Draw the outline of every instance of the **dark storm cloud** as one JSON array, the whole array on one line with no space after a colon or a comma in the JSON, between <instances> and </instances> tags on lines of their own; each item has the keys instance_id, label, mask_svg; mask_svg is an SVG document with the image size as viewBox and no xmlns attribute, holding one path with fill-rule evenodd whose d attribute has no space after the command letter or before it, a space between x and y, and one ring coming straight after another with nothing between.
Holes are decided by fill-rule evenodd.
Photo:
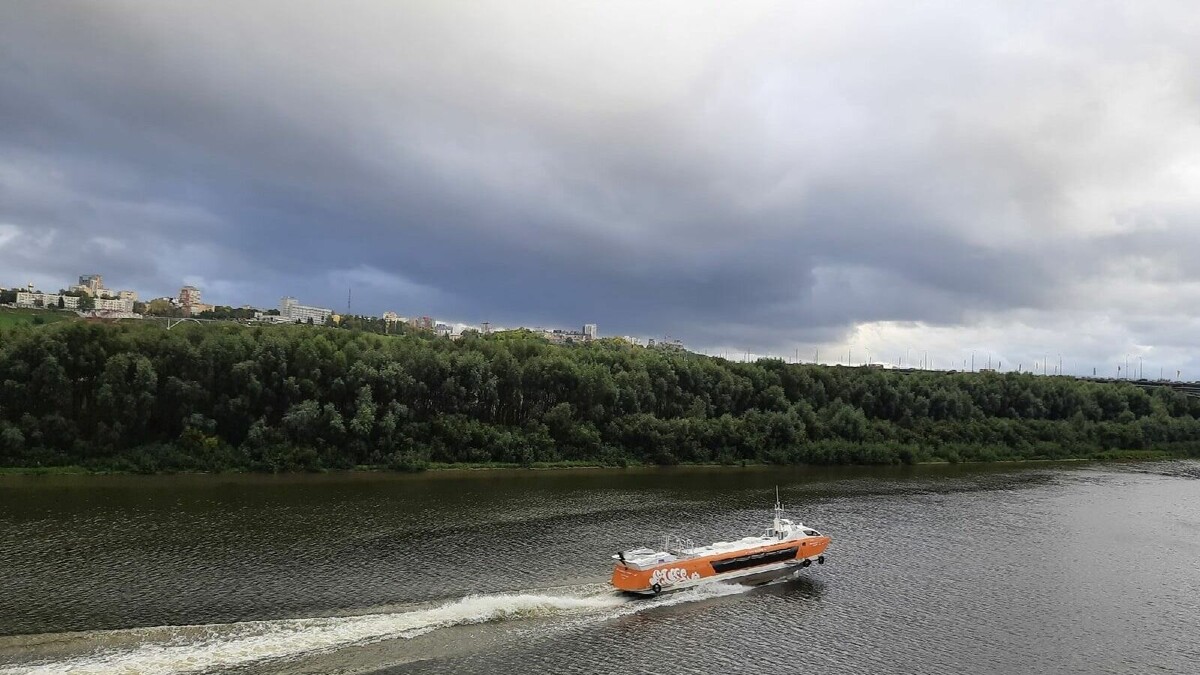
<instances>
[{"instance_id":1,"label":"dark storm cloud","mask_svg":"<svg viewBox=\"0 0 1200 675\"><path fill-rule=\"evenodd\" d=\"M726 8L550 3L489 7L451 3L8 3L0 10L0 283L67 284L77 273L102 271L119 286L167 294L186 281L203 284L210 301L273 304L283 294L341 308L352 284L358 311L432 314L461 320L566 325L596 320L606 333L677 334L699 345L737 344L757 349L836 341L859 324L891 321L965 327L982 315L1084 308L1091 289L1195 276L1180 247L1194 240L1200 194L1176 189L1198 175L1196 56L1190 7L1166 3L1140 13L1131 5L965 5L850 3L835 8L777 2ZM1133 249L1163 264L1138 267L1122 257ZM1155 249L1138 236L1150 222Z\"/></svg>"}]
</instances>

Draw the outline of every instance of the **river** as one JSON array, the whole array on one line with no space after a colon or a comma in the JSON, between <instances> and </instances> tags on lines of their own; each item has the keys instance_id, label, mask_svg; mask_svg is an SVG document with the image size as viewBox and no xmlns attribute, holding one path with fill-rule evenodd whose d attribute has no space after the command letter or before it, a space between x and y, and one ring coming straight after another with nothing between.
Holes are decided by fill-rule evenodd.
<instances>
[{"instance_id":1,"label":"river","mask_svg":"<svg viewBox=\"0 0 1200 675\"><path fill-rule=\"evenodd\" d=\"M358 474L280 476L0 476L0 673L490 673L1197 673L1200 665L1200 462L1138 464L620 470L439 472L424 475ZM789 515L833 537L827 564L757 587L718 584L642 600L616 595L605 586L612 553L679 534L698 540L730 539L759 530L769 522L777 484Z\"/></svg>"}]
</instances>

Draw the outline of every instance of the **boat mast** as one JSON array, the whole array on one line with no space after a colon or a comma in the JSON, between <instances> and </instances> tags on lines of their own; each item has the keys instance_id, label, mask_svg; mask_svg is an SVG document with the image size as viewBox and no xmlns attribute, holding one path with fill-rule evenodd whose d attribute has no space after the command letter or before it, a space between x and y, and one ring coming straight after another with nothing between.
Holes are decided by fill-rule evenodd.
<instances>
[{"instance_id":1,"label":"boat mast","mask_svg":"<svg viewBox=\"0 0 1200 675\"><path fill-rule=\"evenodd\" d=\"M782 513L782 509L779 494L778 486L776 486L776 499L775 508L774 529L778 531L782 530L780 521Z\"/></svg>"}]
</instances>

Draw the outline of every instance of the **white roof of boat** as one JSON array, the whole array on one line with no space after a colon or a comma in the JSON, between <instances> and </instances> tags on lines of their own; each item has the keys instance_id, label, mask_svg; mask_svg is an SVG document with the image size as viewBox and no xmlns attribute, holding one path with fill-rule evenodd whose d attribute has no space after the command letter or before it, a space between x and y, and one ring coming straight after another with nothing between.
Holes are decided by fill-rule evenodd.
<instances>
[{"instance_id":1,"label":"white roof of boat","mask_svg":"<svg viewBox=\"0 0 1200 675\"><path fill-rule=\"evenodd\" d=\"M731 542L715 542L711 544L685 549L681 552L692 555L702 556L707 555L738 550L748 548L754 548L769 544L778 542L778 539L770 537L745 537L739 540Z\"/></svg>"},{"instance_id":2,"label":"white roof of boat","mask_svg":"<svg viewBox=\"0 0 1200 675\"><path fill-rule=\"evenodd\" d=\"M761 536L749 536L733 541L720 541L705 545L675 548L670 551L653 549L644 547L622 552L627 565L643 568L690 558L707 556L756 548L786 540L799 539L809 536L808 532L813 531L810 527L784 519L780 519L786 538L769 535Z\"/></svg>"},{"instance_id":3,"label":"white roof of boat","mask_svg":"<svg viewBox=\"0 0 1200 675\"><path fill-rule=\"evenodd\" d=\"M647 548L641 548L623 552L626 564L638 567L647 567L672 562L677 560L752 549L781 542L777 537L745 537L735 541L723 542L717 542L707 545L681 549L675 553Z\"/></svg>"}]
</instances>

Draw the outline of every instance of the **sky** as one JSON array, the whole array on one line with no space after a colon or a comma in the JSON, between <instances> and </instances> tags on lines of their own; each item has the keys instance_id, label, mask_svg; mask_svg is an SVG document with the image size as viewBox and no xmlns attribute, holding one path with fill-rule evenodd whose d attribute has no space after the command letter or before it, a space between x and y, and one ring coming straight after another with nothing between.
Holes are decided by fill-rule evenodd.
<instances>
[{"instance_id":1,"label":"sky","mask_svg":"<svg viewBox=\"0 0 1200 675\"><path fill-rule=\"evenodd\" d=\"M182 284L198 285L209 303L274 307L283 295L344 311L350 288L354 313L396 312L475 324L573 327L596 322L602 335L670 336L706 353L914 365L1000 367L1111 375L1141 359L1144 377L1200 378L1200 264L1200 14L1190 2L707 2L203 1L158 2L6 0L0 4L0 285L61 289L86 272L147 296L175 295Z\"/></svg>"}]
</instances>

